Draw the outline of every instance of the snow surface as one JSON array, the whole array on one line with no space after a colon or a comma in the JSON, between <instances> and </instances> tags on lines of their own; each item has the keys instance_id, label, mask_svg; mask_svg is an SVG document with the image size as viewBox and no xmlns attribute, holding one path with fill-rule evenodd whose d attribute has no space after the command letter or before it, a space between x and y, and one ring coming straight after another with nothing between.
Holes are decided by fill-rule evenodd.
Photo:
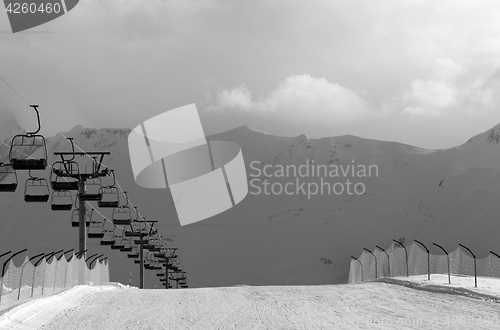
<instances>
[{"instance_id":1,"label":"snow surface","mask_svg":"<svg viewBox=\"0 0 500 330\"><path fill-rule=\"evenodd\" d=\"M377 282L359 284L316 286L276 286L260 287L248 286L171 290L141 290L121 285L95 287L79 286L58 295L36 300L17 307L0 316L0 329L41 329L45 330L72 329L458 329L500 329L498 303L490 300L475 299L457 295L443 294L411 289L403 286ZM488 285L499 292L500 280L494 280ZM436 284L444 279L434 275ZM418 277L414 277L413 281L424 281ZM459 279L453 277L453 281L458 285ZM464 278L463 282L467 284L470 278ZM484 285L487 279L481 279Z\"/></svg>"},{"instance_id":2,"label":"snow surface","mask_svg":"<svg viewBox=\"0 0 500 330\"><path fill-rule=\"evenodd\" d=\"M496 278L477 276L477 287L475 287L475 280L473 276L451 275L450 279L451 281L451 285L448 281L448 275L444 274L430 274L431 279L429 281L427 275L418 275L407 277L398 277L392 278L398 281L409 281L424 286L431 286L438 285L447 288L460 288L467 289L467 292L471 292L498 297L500 303L500 279Z\"/></svg>"}]
</instances>

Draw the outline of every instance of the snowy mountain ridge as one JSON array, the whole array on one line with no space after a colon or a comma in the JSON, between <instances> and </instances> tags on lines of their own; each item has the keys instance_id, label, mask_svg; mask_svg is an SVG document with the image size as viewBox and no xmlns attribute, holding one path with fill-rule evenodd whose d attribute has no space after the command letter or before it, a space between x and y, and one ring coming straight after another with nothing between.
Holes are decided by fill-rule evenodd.
<instances>
[{"instance_id":1,"label":"snowy mountain ridge","mask_svg":"<svg viewBox=\"0 0 500 330\"><path fill-rule=\"evenodd\" d=\"M497 230L493 230L500 210L498 203L500 196L500 146L488 140L494 129L475 136L468 142L454 148L439 150L428 150L394 142L388 142L345 136L315 139L302 135L295 137L278 137L244 126L210 136L208 140L234 141L241 146L250 183L263 187L265 179L274 186L299 183L311 188L325 181L346 186L346 180L364 185L365 193L337 194L333 192L309 195L295 189L293 194L255 194L256 190L249 185L250 192L241 203L225 212L196 224L180 227L170 192L165 189L147 189L136 186L131 169L127 141L128 129L94 129L78 126L63 135L74 138L75 145L84 150L108 150L112 154L104 159L104 164L115 170L120 187L127 191L131 202L146 219L160 221L156 226L162 235L171 240L171 246L177 246L191 287L241 284L264 285L346 283L351 255L358 255L363 247L371 249L376 245L387 247L393 238L405 237L408 243L415 238L425 242L435 242L453 250L458 243L467 244L480 258L482 252L499 250ZM25 173L19 173L20 188L16 193L0 195L1 224L0 241L4 249L28 248L34 251L51 251L56 248L77 248L77 230L70 226L71 212L53 212L47 204L28 205L22 198ZM360 177L349 173L344 177L279 177L251 176L258 173L249 166L252 162L261 168L265 166L290 165L297 167L312 161L318 165L377 165L378 176ZM128 283L129 273L133 272L133 285L138 277L137 267L121 253L100 246L98 241L88 240L89 252L102 253L110 257L110 275L113 281ZM46 138L50 164L57 160L53 155L54 151L70 151L70 145L62 135ZM151 288L158 281L152 272L146 280ZM95 207L104 217L111 218L111 212ZM41 174L48 178L49 170Z\"/></svg>"}]
</instances>

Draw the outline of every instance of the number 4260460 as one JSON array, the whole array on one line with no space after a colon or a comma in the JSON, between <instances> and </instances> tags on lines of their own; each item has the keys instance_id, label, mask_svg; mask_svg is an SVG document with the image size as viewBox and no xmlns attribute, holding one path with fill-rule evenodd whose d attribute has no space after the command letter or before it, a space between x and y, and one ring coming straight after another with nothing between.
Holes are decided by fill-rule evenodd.
<instances>
[{"instance_id":1,"label":"number 4260460","mask_svg":"<svg viewBox=\"0 0 500 330\"><path fill-rule=\"evenodd\" d=\"M41 3L40 5L33 3L9 3L6 10L9 14L14 13L12 14L42 13L48 13L46 14L55 13L59 13L61 10L61 5L58 3Z\"/></svg>"}]
</instances>

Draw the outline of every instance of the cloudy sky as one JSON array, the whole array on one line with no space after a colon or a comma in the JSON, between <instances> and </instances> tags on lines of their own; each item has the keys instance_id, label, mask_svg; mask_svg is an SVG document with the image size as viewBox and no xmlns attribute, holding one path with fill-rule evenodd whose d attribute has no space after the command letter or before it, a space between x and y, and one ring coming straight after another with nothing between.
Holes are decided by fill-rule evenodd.
<instances>
[{"instance_id":1,"label":"cloudy sky","mask_svg":"<svg viewBox=\"0 0 500 330\"><path fill-rule=\"evenodd\" d=\"M496 0L408 0L346 1L250 0L82 0L72 11L58 19L22 33L11 34L6 11L0 12L0 75L29 103L38 103L43 114L44 130L68 130L77 124L92 127L133 127L156 114L191 103L196 103L206 134L227 130L244 124L256 127L275 135L294 136L303 133L312 137L319 137L349 134L367 138L394 141L431 149L453 147L500 123L500 2ZM0 80L0 111L12 110L24 124L33 117L31 110Z\"/></svg>"}]
</instances>

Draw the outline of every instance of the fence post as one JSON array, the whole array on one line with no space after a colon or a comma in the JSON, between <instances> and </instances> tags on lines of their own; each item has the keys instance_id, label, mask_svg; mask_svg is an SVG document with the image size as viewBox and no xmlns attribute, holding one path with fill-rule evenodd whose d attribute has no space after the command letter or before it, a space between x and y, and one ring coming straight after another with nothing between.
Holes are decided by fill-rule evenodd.
<instances>
[{"instance_id":1,"label":"fence post","mask_svg":"<svg viewBox=\"0 0 500 330\"><path fill-rule=\"evenodd\" d=\"M376 248L377 248L382 251L387 255L388 263L388 271L389 277L391 277L390 270L391 269L390 266L390 258L388 253L383 249L377 245Z\"/></svg>"},{"instance_id":2,"label":"fence post","mask_svg":"<svg viewBox=\"0 0 500 330\"><path fill-rule=\"evenodd\" d=\"M8 264L13 258L19 254L24 252L28 250L27 249L23 249L23 250L17 252L12 255L3 263L1 280L0 283L0 303L1 305L1 301L3 289L5 272L5 269ZM7 253L2 254L2 256L5 256L6 254L10 253L10 251Z\"/></svg>"},{"instance_id":3,"label":"fence post","mask_svg":"<svg viewBox=\"0 0 500 330\"><path fill-rule=\"evenodd\" d=\"M1 298L3 289L3 274L2 277L0 279L0 300L1 302ZM7 251L9 252L2 253L0 256L0 258L1 258L11 253L11 251Z\"/></svg>"},{"instance_id":4,"label":"fence post","mask_svg":"<svg viewBox=\"0 0 500 330\"><path fill-rule=\"evenodd\" d=\"M409 277L409 273L408 258L408 253L406 247L402 244L403 243L398 241L394 239L392 240L399 245L404 248L405 251L406 263L407 277Z\"/></svg>"},{"instance_id":5,"label":"fence post","mask_svg":"<svg viewBox=\"0 0 500 330\"><path fill-rule=\"evenodd\" d=\"M428 280L430 280L430 254L428 249L424 244L419 241L415 239L413 240L417 243L418 243L424 247L427 253L428 269Z\"/></svg>"},{"instance_id":6,"label":"fence post","mask_svg":"<svg viewBox=\"0 0 500 330\"><path fill-rule=\"evenodd\" d=\"M461 244L458 245L464 248L470 252L474 259L474 269L475 283L475 287L477 287L477 279L476 262L476 257L470 249L465 246Z\"/></svg>"},{"instance_id":7,"label":"fence post","mask_svg":"<svg viewBox=\"0 0 500 330\"><path fill-rule=\"evenodd\" d=\"M352 255L351 258L357 261L358 261L361 266L361 279L362 283L364 281L363 276L363 265L360 260L354 257ZM167 287L168 285L168 280L167 282Z\"/></svg>"},{"instance_id":8,"label":"fence post","mask_svg":"<svg viewBox=\"0 0 500 330\"><path fill-rule=\"evenodd\" d=\"M449 284L451 284L450 270L450 266L449 255L447 251L441 246L435 243L432 244L438 247L445 252L445 253L447 257L448 276Z\"/></svg>"},{"instance_id":9,"label":"fence post","mask_svg":"<svg viewBox=\"0 0 500 330\"><path fill-rule=\"evenodd\" d=\"M373 255L373 256L375 260L375 278L378 278L378 274L377 269L378 268L377 259L375 255L369 250L365 248L364 249L364 250Z\"/></svg>"},{"instance_id":10,"label":"fence post","mask_svg":"<svg viewBox=\"0 0 500 330\"><path fill-rule=\"evenodd\" d=\"M492 251L489 252L494 255L500 259L500 255L499 255ZM491 265L491 260L490 262L490 277L494 277L492 276Z\"/></svg>"}]
</instances>

